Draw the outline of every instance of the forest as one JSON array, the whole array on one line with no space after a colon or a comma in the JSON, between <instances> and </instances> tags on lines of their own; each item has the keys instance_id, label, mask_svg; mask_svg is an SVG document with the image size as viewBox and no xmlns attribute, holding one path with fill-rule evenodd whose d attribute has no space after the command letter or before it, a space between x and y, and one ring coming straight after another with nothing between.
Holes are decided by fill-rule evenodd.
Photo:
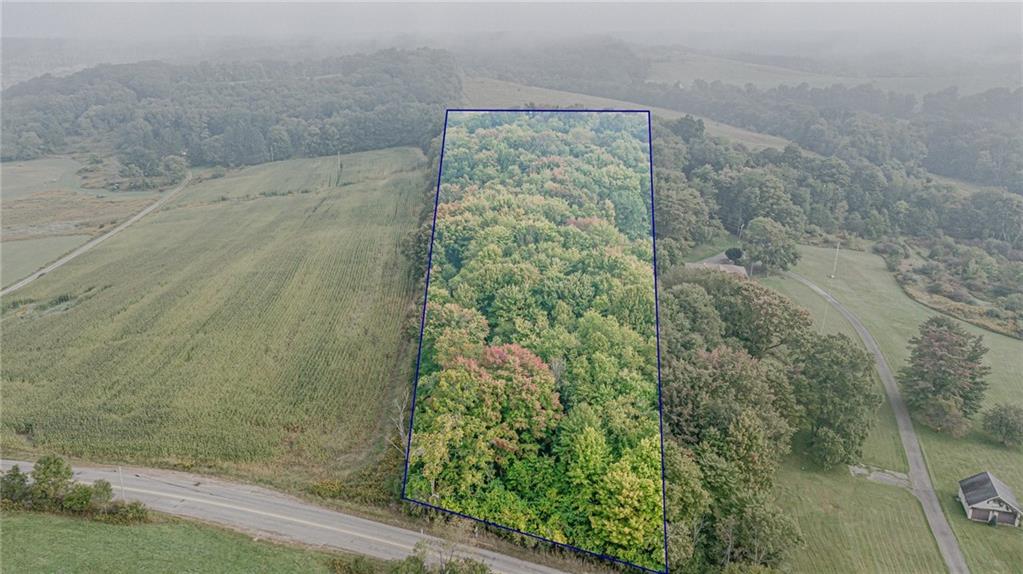
<instances>
[{"instance_id":1,"label":"forest","mask_svg":"<svg viewBox=\"0 0 1023 574\"><path fill-rule=\"evenodd\" d=\"M649 64L622 42L604 39L554 50L536 49L505 58L466 57L466 68L509 80L659 106L785 137L797 144L785 149L753 152L739 145L717 145L707 136L699 119L676 124L688 157L672 157L676 150L655 153L655 159L694 166L685 172L690 187L699 192L705 206L690 205L699 213L710 210L730 233L740 235L752 219L765 216L782 225L794 239L813 244L871 240L909 295L931 307L1016 338L1023 336L1023 300L1017 287L1023 280L1023 136L1016 127L1023 121L1023 90L994 89L962 97L954 88L918 97L863 85L814 88L804 85L765 89L699 81L688 87L644 81ZM607 68L599 74L587 73L594 53ZM935 174L987 185L982 187L937 178Z\"/></svg>"},{"instance_id":2,"label":"forest","mask_svg":"<svg viewBox=\"0 0 1023 574\"><path fill-rule=\"evenodd\" d=\"M656 570L664 569L664 541L650 198L646 113L450 113L449 117L435 235L406 493L411 498Z\"/></svg>"},{"instance_id":3,"label":"forest","mask_svg":"<svg viewBox=\"0 0 1023 574\"><path fill-rule=\"evenodd\" d=\"M42 76L4 89L2 160L21 160L70 151L74 142L89 141L91 148L113 147L120 162L122 175L136 179L143 188L146 179L164 175L169 158L184 157L190 165L240 166L299 157L311 157L399 146L425 146L440 131L439 116L447 104L460 98L461 84L456 63L447 52L425 48L417 50L388 50L314 61L205 62L191 65L150 62L96 66L65 77Z\"/></svg>"}]
</instances>

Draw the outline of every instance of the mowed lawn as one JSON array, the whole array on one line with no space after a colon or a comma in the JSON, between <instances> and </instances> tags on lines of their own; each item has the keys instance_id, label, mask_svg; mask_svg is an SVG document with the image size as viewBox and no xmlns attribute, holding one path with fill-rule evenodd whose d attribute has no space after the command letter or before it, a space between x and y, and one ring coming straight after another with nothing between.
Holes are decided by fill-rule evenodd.
<instances>
[{"instance_id":1,"label":"mowed lawn","mask_svg":"<svg viewBox=\"0 0 1023 574\"><path fill-rule=\"evenodd\" d=\"M935 488L971 568L977 572L1019 572L1023 559L1023 529L994 528L967 520L959 503L954 500L959 480L977 472L990 470L1015 490L1018 498L1023 492L1023 450L1005 448L990 440L981 429L978 415L972 432L964 438L956 439L931 432L919 424L914 425L923 446ZM795 269L826 289L857 315L878 341L893 370L901 369L908 357L907 343L917 332L919 324L935 313L906 296L886 269L881 258L870 253L846 251L840 253L837 278L830 279L834 254L832 249L801 246L802 259ZM991 368L985 408L1000 402L1023 403L1023 342L962 323L969 332L982 335L990 350L985 360ZM876 449L868 445L867 462Z\"/></svg>"},{"instance_id":2,"label":"mowed lawn","mask_svg":"<svg viewBox=\"0 0 1023 574\"><path fill-rule=\"evenodd\" d=\"M791 555L788 565L792 572L844 573L849 572L905 573L927 573L944 571L944 564L917 499L907 490L851 476L845 465L825 472L798 455L798 445L778 472L776 489L777 503L789 510L802 531L806 545ZM873 428L864 445L862 463L872 466L906 473L908 468L891 408L885 400L876 413ZM821 298L799 282L780 276L772 276L760 281L788 296L811 313L816 331L829 334L842 333L859 343L858 337L850 324ZM884 397L880 381L875 375L877 394Z\"/></svg>"},{"instance_id":3,"label":"mowed lawn","mask_svg":"<svg viewBox=\"0 0 1023 574\"><path fill-rule=\"evenodd\" d=\"M414 229L430 179L423 154L416 148L399 148L344 156L342 186L333 186L337 158L299 159L247 168L188 187L174 201L99 247L4 300L4 333L2 445L7 449L51 451L97 460L212 467L277 480L283 471L321 476L354 470L383 445L393 399L409 379L410 356L401 352L407 313L416 306L412 277L400 247Z\"/></svg>"},{"instance_id":4,"label":"mowed lawn","mask_svg":"<svg viewBox=\"0 0 1023 574\"><path fill-rule=\"evenodd\" d=\"M182 520L159 518L155 523L127 526L105 524L78 518L37 513L4 511L2 517L3 572L26 574L73 573L91 574L101 572L110 574L212 572L247 574L328 573L331 555L301 548L254 540L249 536Z\"/></svg>"}]
</instances>

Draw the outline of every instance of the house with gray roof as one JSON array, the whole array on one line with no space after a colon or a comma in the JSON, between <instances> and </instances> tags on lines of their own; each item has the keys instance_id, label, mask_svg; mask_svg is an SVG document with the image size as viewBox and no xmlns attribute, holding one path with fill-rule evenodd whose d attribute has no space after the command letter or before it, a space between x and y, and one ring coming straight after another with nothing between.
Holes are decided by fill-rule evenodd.
<instances>
[{"instance_id":1,"label":"house with gray roof","mask_svg":"<svg viewBox=\"0 0 1023 574\"><path fill-rule=\"evenodd\" d=\"M958 497L969 519L996 525L1007 525L1020 527L1023 511L1012 490L1004 483L989 472L982 472L959 481Z\"/></svg>"}]
</instances>

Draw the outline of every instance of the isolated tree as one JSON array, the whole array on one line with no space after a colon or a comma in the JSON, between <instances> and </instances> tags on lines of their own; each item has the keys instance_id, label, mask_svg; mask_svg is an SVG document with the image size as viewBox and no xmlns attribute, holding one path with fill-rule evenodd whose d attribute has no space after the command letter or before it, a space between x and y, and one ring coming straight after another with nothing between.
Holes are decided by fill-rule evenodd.
<instances>
[{"instance_id":1,"label":"isolated tree","mask_svg":"<svg viewBox=\"0 0 1023 574\"><path fill-rule=\"evenodd\" d=\"M843 334L842 335L808 336L793 348L790 365L790 375L797 401L801 407L803 424L810 436L809 454L817 463L826 468L855 461L861 454L862 445L871 427L873 413L881 400L873 390L873 381L870 375L871 360L864 350Z\"/></svg>"},{"instance_id":2,"label":"isolated tree","mask_svg":"<svg viewBox=\"0 0 1023 574\"><path fill-rule=\"evenodd\" d=\"M744 253L742 249L738 247L731 247L725 250L725 257L733 263L738 264L742 260Z\"/></svg>"},{"instance_id":3,"label":"isolated tree","mask_svg":"<svg viewBox=\"0 0 1023 574\"><path fill-rule=\"evenodd\" d=\"M999 404L985 412L983 426L984 430L1006 447L1023 445L1023 406L1011 404Z\"/></svg>"},{"instance_id":4,"label":"isolated tree","mask_svg":"<svg viewBox=\"0 0 1023 574\"><path fill-rule=\"evenodd\" d=\"M750 222L744 231L742 239L743 248L751 264L759 263L768 269L786 270L797 262L799 257L795 242L786 228L779 223L767 217L757 217Z\"/></svg>"},{"instance_id":5,"label":"isolated tree","mask_svg":"<svg viewBox=\"0 0 1023 574\"><path fill-rule=\"evenodd\" d=\"M48 506L58 503L71 486L72 482L72 470L65 460L57 456L47 455L39 459L35 464L32 473L33 482L33 500L44 506Z\"/></svg>"},{"instance_id":6,"label":"isolated tree","mask_svg":"<svg viewBox=\"0 0 1023 574\"><path fill-rule=\"evenodd\" d=\"M991 369L982 363L982 358L988 349L984 346L982 336L970 335L957 321L941 316L933 316L921 325L919 335L911 339L909 363L899 372L899 380L906 395L907 403L919 413L926 423L937 430L944 430L955 433L962 432L961 419L969 418L981 408L987 384L984 378Z\"/></svg>"}]
</instances>

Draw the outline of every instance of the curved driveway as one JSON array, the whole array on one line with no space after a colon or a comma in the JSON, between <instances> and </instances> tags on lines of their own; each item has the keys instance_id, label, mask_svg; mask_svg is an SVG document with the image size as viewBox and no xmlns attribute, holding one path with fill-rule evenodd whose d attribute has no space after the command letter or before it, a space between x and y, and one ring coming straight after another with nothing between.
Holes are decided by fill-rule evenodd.
<instances>
[{"instance_id":1,"label":"curved driveway","mask_svg":"<svg viewBox=\"0 0 1023 574\"><path fill-rule=\"evenodd\" d=\"M425 541L436 549L447 548L440 538L324 508L272 490L187 473L154 469L76 465L74 469L74 480L85 483L106 479L113 487L115 497L141 501L153 510L221 525L256 536L357 553L387 560L403 559L414 552L416 544ZM558 570L483 549L457 544L456 553L486 563L495 572L510 574L565 574ZM0 465L5 471L15 464L26 471L32 468L31 462L3 460Z\"/></svg>"},{"instance_id":2,"label":"curved driveway","mask_svg":"<svg viewBox=\"0 0 1023 574\"><path fill-rule=\"evenodd\" d=\"M844 317L854 328L869 352L875 359L876 369L883 383L884 389L895 416L902 444L907 455L911 490L922 505L926 518L949 572L953 574L968 574L969 570L955 536L944 514L931 482L925 459L905 403L902 398L892 371L874 338L858 318L829 293L802 275L786 271L787 275L809 288L824 299Z\"/></svg>"}]
</instances>

